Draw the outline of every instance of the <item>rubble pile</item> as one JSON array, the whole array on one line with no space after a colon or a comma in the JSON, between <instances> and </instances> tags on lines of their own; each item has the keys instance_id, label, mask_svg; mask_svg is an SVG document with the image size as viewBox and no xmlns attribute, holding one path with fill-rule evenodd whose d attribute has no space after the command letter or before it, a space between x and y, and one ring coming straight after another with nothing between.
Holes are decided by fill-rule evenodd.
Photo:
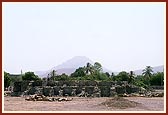
<instances>
[{"instance_id":1,"label":"rubble pile","mask_svg":"<svg viewBox=\"0 0 168 115\"><path fill-rule=\"evenodd\" d=\"M72 101L73 99L74 98L64 97L60 97L62 98L56 97L47 97L43 95L39 95L35 94L36 95L29 95L29 96L25 98L25 100L30 101L50 101L51 102L56 101L60 102L61 101Z\"/></svg>"},{"instance_id":2,"label":"rubble pile","mask_svg":"<svg viewBox=\"0 0 168 115\"><path fill-rule=\"evenodd\" d=\"M122 109L131 108L135 107L141 103L133 102L135 101L130 101L127 99L125 99L121 97L115 97L112 99L108 99L104 102L100 104L107 106L108 107L110 107Z\"/></svg>"}]
</instances>

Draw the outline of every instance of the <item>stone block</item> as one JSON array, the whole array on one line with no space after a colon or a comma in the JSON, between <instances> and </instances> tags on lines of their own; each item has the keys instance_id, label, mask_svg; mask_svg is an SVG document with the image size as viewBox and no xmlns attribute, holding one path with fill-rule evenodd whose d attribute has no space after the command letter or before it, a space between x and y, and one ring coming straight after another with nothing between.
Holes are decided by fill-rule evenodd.
<instances>
[{"instance_id":1,"label":"stone block","mask_svg":"<svg viewBox=\"0 0 168 115\"><path fill-rule=\"evenodd\" d=\"M86 81L85 84L85 86L97 86L98 83L95 81Z\"/></svg>"},{"instance_id":2,"label":"stone block","mask_svg":"<svg viewBox=\"0 0 168 115\"><path fill-rule=\"evenodd\" d=\"M53 96L54 95L54 91L53 87L47 86L45 87L43 87L43 95L46 96Z\"/></svg>"},{"instance_id":3,"label":"stone block","mask_svg":"<svg viewBox=\"0 0 168 115\"><path fill-rule=\"evenodd\" d=\"M14 87L13 91L16 92L21 92L21 82L14 82Z\"/></svg>"},{"instance_id":4,"label":"stone block","mask_svg":"<svg viewBox=\"0 0 168 115\"><path fill-rule=\"evenodd\" d=\"M122 86L118 86L116 87L115 88L115 89L117 93L118 94L122 94L126 93L126 87Z\"/></svg>"},{"instance_id":5,"label":"stone block","mask_svg":"<svg viewBox=\"0 0 168 115\"><path fill-rule=\"evenodd\" d=\"M80 94L82 91L83 90L84 92L85 88L83 87L76 87L76 95Z\"/></svg>"},{"instance_id":6,"label":"stone block","mask_svg":"<svg viewBox=\"0 0 168 115\"><path fill-rule=\"evenodd\" d=\"M21 92L22 92L26 91L29 85L29 81L22 81L21 84Z\"/></svg>"},{"instance_id":7,"label":"stone block","mask_svg":"<svg viewBox=\"0 0 168 115\"><path fill-rule=\"evenodd\" d=\"M47 86L52 86L50 87L57 86L58 85L56 81L50 80L48 81L47 82Z\"/></svg>"},{"instance_id":8,"label":"stone block","mask_svg":"<svg viewBox=\"0 0 168 115\"><path fill-rule=\"evenodd\" d=\"M38 81L35 81L32 83L33 87L38 86L42 86L42 81L40 80L36 80Z\"/></svg>"},{"instance_id":9,"label":"stone block","mask_svg":"<svg viewBox=\"0 0 168 115\"><path fill-rule=\"evenodd\" d=\"M110 87L106 86L102 86L100 87L101 93L101 97L109 97L110 95Z\"/></svg>"},{"instance_id":10,"label":"stone block","mask_svg":"<svg viewBox=\"0 0 168 115\"><path fill-rule=\"evenodd\" d=\"M107 81L102 81L100 82L99 82L98 86L101 86L99 87L104 86L110 87L111 86L111 82Z\"/></svg>"},{"instance_id":11,"label":"stone block","mask_svg":"<svg viewBox=\"0 0 168 115\"><path fill-rule=\"evenodd\" d=\"M85 92L89 94L89 95L93 94L94 90L94 87L92 86L86 86L85 88Z\"/></svg>"},{"instance_id":12,"label":"stone block","mask_svg":"<svg viewBox=\"0 0 168 115\"><path fill-rule=\"evenodd\" d=\"M59 88L59 86L55 86L53 87L54 91L54 95L59 95L60 86Z\"/></svg>"},{"instance_id":13,"label":"stone block","mask_svg":"<svg viewBox=\"0 0 168 115\"><path fill-rule=\"evenodd\" d=\"M82 80L78 82L78 86L80 87L84 87L85 86L85 82L86 81Z\"/></svg>"},{"instance_id":14,"label":"stone block","mask_svg":"<svg viewBox=\"0 0 168 115\"><path fill-rule=\"evenodd\" d=\"M34 87L30 88L30 90L28 91L28 95L32 95L36 94L41 95L43 94L43 88L41 87Z\"/></svg>"},{"instance_id":15,"label":"stone block","mask_svg":"<svg viewBox=\"0 0 168 115\"><path fill-rule=\"evenodd\" d=\"M68 95L68 96L72 96L72 87L64 87L63 90L63 96Z\"/></svg>"}]
</instances>

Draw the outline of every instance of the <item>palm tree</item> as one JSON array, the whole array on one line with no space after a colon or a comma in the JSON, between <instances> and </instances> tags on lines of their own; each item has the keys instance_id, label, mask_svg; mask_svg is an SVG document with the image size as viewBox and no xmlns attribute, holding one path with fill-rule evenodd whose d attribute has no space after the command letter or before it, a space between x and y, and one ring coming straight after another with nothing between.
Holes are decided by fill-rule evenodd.
<instances>
[{"instance_id":1,"label":"palm tree","mask_svg":"<svg viewBox=\"0 0 168 115\"><path fill-rule=\"evenodd\" d=\"M130 71L129 78L129 83L132 83L134 80L134 75L136 75L132 72L134 71Z\"/></svg>"},{"instance_id":2,"label":"palm tree","mask_svg":"<svg viewBox=\"0 0 168 115\"><path fill-rule=\"evenodd\" d=\"M48 77L50 74L50 79L53 80L55 79L56 75L56 70L52 70L50 73L49 75L48 73Z\"/></svg>"},{"instance_id":3,"label":"palm tree","mask_svg":"<svg viewBox=\"0 0 168 115\"><path fill-rule=\"evenodd\" d=\"M144 69L142 74L145 78L148 84L149 86L150 84L150 79L153 73L152 67L148 66L147 65L145 69Z\"/></svg>"},{"instance_id":4,"label":"palm tree","mask_svg":"<svg viewBox=\"0 0 168 115\"><path fill-rule=\"evenodd\" d=\"M142 75L146 76L144 77L149 77L150 78L152 76L153 72L152 67L148 66L146 66L146 67L143 71Z\"/></svg>"}]
</instances>

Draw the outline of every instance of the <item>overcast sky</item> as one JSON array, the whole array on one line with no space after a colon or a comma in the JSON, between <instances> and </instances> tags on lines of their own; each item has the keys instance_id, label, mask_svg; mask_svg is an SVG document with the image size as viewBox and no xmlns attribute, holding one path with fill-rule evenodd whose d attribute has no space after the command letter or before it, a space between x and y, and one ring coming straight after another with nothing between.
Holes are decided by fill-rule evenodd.
<instances>
[{"instance_id":1,"label":"overcast sky","mask_svg":"<svg viewBox=\"0 0 168 115\"><path fill-rule=\"evenodd\" d=\"M113 71L127 70L125 71L141 69L148 65L153 66L164 65L164 33L165 25L164 21L165 17L165 3L99 3L11 3L7 3L3 3L3 60L4 70L11 73L20 73L21 69L24 71L31 71L48 70L75 56L85 56L89 58L93 61L98 61L105 67Z\"/></svg>"}]
</instances>

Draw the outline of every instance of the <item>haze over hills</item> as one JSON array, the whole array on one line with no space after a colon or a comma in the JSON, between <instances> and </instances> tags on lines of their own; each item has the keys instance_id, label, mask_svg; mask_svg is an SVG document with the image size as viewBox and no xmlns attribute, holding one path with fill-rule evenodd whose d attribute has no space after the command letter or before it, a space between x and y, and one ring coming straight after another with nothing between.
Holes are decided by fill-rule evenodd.
<instances>
[{"instance_id":1,"label":"haze over hills","mask_svg":"<svg viewBox=\"0 0 168 115\"><path fill-rule=\"evenodd\" d=\"M88 64L88 62L92 64L94 64L94 62L88 58L84 56L76 56L72 58L61 64L57 66L52 68L53 69L55 70L63 68L76 68L81 67L86 65L87 62Z\"/></svg>"},{"instance_id":2,"label":"haze over hills","mask_svg":"<svg viewBox=\"0 0 168 115\"><path fill-rule=\"evenodd\" d=\"M35 74L39 75L41 77L47 77L48 73L49 73L53 70L56 70L56 73L60 75L60 74L64 73L68 75L69 75L74 72L77 68L81 67L86 66L86 65L88 62L92 64L94 64L94 62L88 58L84 56L76 56L66 61L59 65L54 67L49 70L45 71L36 71ZM111 73L112 72L104 67L102 67L103 69L103 71Z\"/></svg>"},{"instance_id":3,"label":"haze over hills","mask_svg":"<svg viewBox=\"0 0 168 115\"><path fill-rule=\"evenodd\" d=\"M47 77L47 76L52 70L56 70L56 73L60 75L63 73L67 74L68 75L69 75L74 72L77 68L81 67L86 66L86 65L88 62L92 64L94 64L94 62L88 58L84 56L78 56L74 57L66 61L59 65L54 67L49 70L45 71L37 71L34 73L41 77ZM153 71L156 73L157 72L163 72L163 65L161 66L153 67ZM136 70L133 72L137 75L141 75L142 74L142 70L140 67L140 70ZM112 71L104 67L103 66L102 64L103 72L109 72L111 75ZM115 75L119 73L118 72L114 72Z\"/></svg>"},{"instance_id":4,"label":"haze over hills","mask_svg":"<svg viewBox=\"0 0 168 115\"><path fill-rule=\"evenodd\" d=\"M160 66L152 67L153 72L155 73L159 72L163 72L164 68L164 66L162 65ZM142 70L144 69L139 69L141 70L134 70L134 73L137 75L141 75L142 74Z\"/></svg>"}]
</instances>

